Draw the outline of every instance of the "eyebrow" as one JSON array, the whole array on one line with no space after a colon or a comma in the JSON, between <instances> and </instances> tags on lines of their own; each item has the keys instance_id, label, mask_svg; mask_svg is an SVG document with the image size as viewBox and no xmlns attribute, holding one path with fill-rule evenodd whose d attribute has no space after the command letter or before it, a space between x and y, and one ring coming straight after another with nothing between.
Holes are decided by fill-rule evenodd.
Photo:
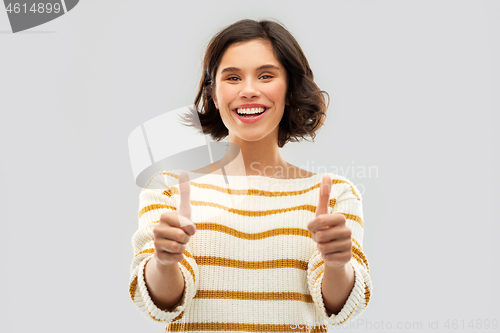
<instances>
[{"instance_id":1,"label":"eyebrow","mask_svg":"<svg viewBox=\"0 0 500 333\"><path fill-rule=\"evenodd\" d=\"M257 68L256 71L262 70L265 69L275 69L279 71L280 70L279 67L276 66L271 64L265 64L267 65L263 65ZM226 72L239 72L242 70L236 67L227 67L222 70L221 73L222 74Z\"/></svg>"}]
</instances>

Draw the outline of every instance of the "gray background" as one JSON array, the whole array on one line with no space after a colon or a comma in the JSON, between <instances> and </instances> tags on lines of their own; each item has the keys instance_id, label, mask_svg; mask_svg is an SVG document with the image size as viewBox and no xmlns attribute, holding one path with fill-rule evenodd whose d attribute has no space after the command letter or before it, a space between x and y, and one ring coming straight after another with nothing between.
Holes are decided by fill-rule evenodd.
<instances>
[{"instance_id":1,"label":"gray background","mask_svg":"<svg viewBox=\"0 0 500 333\"><path fill-rule=\"evenodd\" d=\"M468 323L498 319L498 289L499 167L498 133L500 98L500 1L219 1L177 2L155 1L82 1L67 15L22 33L12 34L4 8L0 12L0 149L1 239L2 331L9 332L163 332L164 325L142 317L131 301L128 291L132 253L131 238L137 228L139 188L134 184L127 147L128 134L140 124L160 114L192 103L198 86L204 49L211 36L224 26L243 18L277 18L296 36L310 62L318 85L331 96L327 122L313 143L288 144L281 150L286 161L318 173L321 165L348 178L363 189L365 232L364 249L370 264L374 289L370 305L357 323L376 327L403 325L404 331L426 332L430 321L444 330L446 321L456 319L461 331L469 331ZM379 172L365 175L356 173L371 166Z\"/></svg>"}]
</instances>

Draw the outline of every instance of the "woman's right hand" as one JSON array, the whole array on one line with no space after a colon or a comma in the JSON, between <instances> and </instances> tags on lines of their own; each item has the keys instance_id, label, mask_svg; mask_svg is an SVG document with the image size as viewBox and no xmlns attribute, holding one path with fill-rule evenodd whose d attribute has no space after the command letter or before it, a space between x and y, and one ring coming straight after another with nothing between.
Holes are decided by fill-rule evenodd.
<instances>
[{"instance_id":1,"label":"woman's right hand","mask_svg":"<svg viewBox=\"0 0 500 333\"><path fill-rule=\"evenodd\" d=\"M155 258L158 264L168 266L181 262L184 258L183 252L185 251L190 238L196 231L196 226L192 223L191 218L190 187L189 177L186 172L182 172L179 177L179 188L180 200L179 209L175 212L165 212L161 214L159 224L153 228L155 252Z\"/></svg>"}]
</instances>

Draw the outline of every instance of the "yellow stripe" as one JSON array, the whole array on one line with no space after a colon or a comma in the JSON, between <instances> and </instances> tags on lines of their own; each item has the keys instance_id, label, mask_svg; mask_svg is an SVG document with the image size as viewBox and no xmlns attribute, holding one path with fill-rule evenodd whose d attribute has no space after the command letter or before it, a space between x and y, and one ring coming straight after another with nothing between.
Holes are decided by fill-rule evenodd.
<instances>
[{"instance_id":1,"label":"yellow stripe","mask_svg":"<svg viewBox=\"0 0 500 333\"><path fill-rule=\"evenodd\" d=\"M199 183L191 181L191 185L200 188L209 189L228 194L241 195L264 196L270 197L289 196L293 196L303 194L313 190L320 187L322 183L318 183L306 189L297 191L273 191L275 192L252 189L248 189L238 190L225 188L218 186L210 184L203 183ZM344 183L350 185L353 193L359 200L359 196L355 192L350 182L338 179L332 179L332 185ZM168 172L163 172L164 176L165 175L171 176L172 178L179 179L178 175ZM174 187L170 187L171 194L179 194L178 188Z\"/></svg>"},{"instance_id":2,"label":"yellow stripe","mask_svg":"<svg viewBox=\"0 0 500 333\"><path fill-rule=\"evenodd\" d=\"M311 205L301 205L288 208L268 210L264 211L254 211L234 209L215 203L205 201L191 200L191 204L194 206L206 206L218 208L234 214L251 217L273 215L293 211L306 210L316 214L317 206ZM278 196L288 196L301 194L319 187L321 184L316 184L308 189L300 191L296 191L274 192L258 190L237 190L225 189L214 185L206 184L200 184L195 182L191 182L191 186L196 186L202 188L209 188L230 194L256 195L273 197ZM139 218L146 212L156 209L169 209L173 211L177 211L175 207L163 204L153 204L147 206L140 210L139 214ZM340 212L348 219L358 222L363 228L364 226L363 221L359 216ZM169 196L172 194L179 194L178 189L173 187L168 191L164 191L163 193ZM329 203L328 206L333 208L336 202L336 199L329 199ZM332 183L347 183L347 182L339 180L332 180ZM353 193L357 196L354 190ZM179 178L176 175L175 178Z\"/></svg>"},{"instance_id":3,"label":"yellow stripe","mask_svg":"<svg viewBox=\"0 0 500 333\"><path fill-rule=\"evenodd\" d=\"M230 259L218 257L206 256L192 256L187 250L182 253L187 256L193 259L200 265L207 265L222 266L247 269L261 269L285 267L303 268L305 264L307 268L307 262L293 259L285 259L269 261L253 261L253 262ZM369 272L368 262L364 253L353 245L352 248L352 255L360 264L365 266ZM135 256L146 253L154 253L155 249L151 248L138 252ZM184 260L180 262L191 272L194 278L194 272L187 261L183 264ZM325 262L321 259L313 268L311 272L321 266ZM278 265L284 265L282 266L276 266Z\"/></svg>"},{"instance_id":4,"label":"yellow stripe","mask_svg":"<svg viewBox=\"0 0 500 333\"><path fill-rule=\"evenodd\" d=\"M165 172L161 173L158 173L151 177L148 181L143 190L143 192L146 188L147 190L147 188L153 179L159 174L165 174Z\"/></svg>"},{"instance_id":5,"label":"yellow stripe","mask_svg":"<svg viewBox=\"0 0 500 333\"><path fill-rule=\"evenodd\" d=\"M334 212L336 213L340 213L346 217L346 219L349 219L354 221L360 224L362 228L363 226L364 228L364 224L362 220L359 216L353 214L349 214L341 212Z\"/></svg>"},{"instance_id":6,"label":"yellow stripe","mask_svg":"<svg viewBox=\"0 0 500 333\"><path fill-rule=\"evenodd\" d=\"M370 300L371 294L369 289L366 283L367 282L364 282L365 290L365 294L364 292L365 298L365 304L366 302L365 309L368 304Z\"/></svg>"},{"instance_id":7,"label":"yellow stripe","mask_svg":"<svg viewBox=\"0 0 500 333\"><path fill-rule=\"evenodd\" d=\"M315 189L315 188L319 188L320 184L319 183L308 188L303 190L291 191L269 191L254 189L233 189L225 188L215 185L202 183L198 183L191 181L191 185L199 188L212 190L226 194L233 195L256 196L274 197L291 196L295 196L299 195L304 194ZM175 187L171 187L169 193L179 195L179 190Z\"/></svg>"},{"instance_id":8,"label":"yellow stripe","mask_svg":"<svg viewBox=\"0 0 500 333\"><path fill-rule=\"evenodd\" d=\"M355 191L352 185L349 183L349 185L351 188L352 193L357 197L358 201L359 201L361 200L357 193Z\"/></svg>"},{"instance_id":9,"label":"yellow stripe","mask_svg":"<svg viewBox=\"0 0 500 333\"><path fill-rule=\"evenodd\" d=\"M367 270L367 272L369 272L369 268L367 259L363 252L357 248L353 246L352 249L352 254L360 264L365 266Z\"/></svg>"},{"instance_id":10,"label":"yellow stripe","mask_svg":"<svg viewBox=\"0 0 500 333\"><path fill-rule=\"evenodd\" d=\"M209 202L192 200L191 203L194 206L210 206L214 207L219 208L228 212L244 216L252 217L256 217L282 213L292 211L302 210L306 210L310 211L315 214L317 206L309 205L305 205L295 206L288 208L278 209L263 211L253 211L233 209L219 204ZM363 223L362 219L358 216L353 214L349 214L338 212L344 215L348 219L352 220L358 223L363 227ZM335 203L335 199L331 199L330 202L333 202L333 206ZM213 230L212 228L207 230ZM197 226L199 224L195 223Z\"/></svg>"},{"instance_id":11,"label":"yellow stripe","mask_svg":"<svg viewBox=\"0 0 500 333\"><path fill-rule=\"evenodd\" d=\"M196 226L196 230L202 230L215 231L227 234L241 239L252 240L258 240L272 237L280 235L293 235L307 237L312 239L312 234L308 230L300 228L279 228L268 230L263 232L255 233L249 233L243 232L227 226L215 223L194 223ZM146 249L137 253L136 256L143 253L151 253L150 249ZM159 220L151 222L154 223L159 223Z\"/></svg>"},{"instance_id":12,"label":"yellow stripe","mask_svg":"<svg viewBox=\"0 0 500 333\"><path fill-rule=\"evenodd\" d=\"M316 282L317 280L321 275L322 273L323 275L324 271L325 270L321 271L315 279Z\"/></svg>"},{"instance_id":13,"label":"yellow stripe","mask_svg":"<svg viewBox=\"0 0 500 333\"><path fill-rule=\"evenodd\" d=\"M188 257L193 259L194 261L195 259L191 253L186 250L183 252L184 255Z\"/></svg>"},{"instance_id":14,"label":"yellow stripe","mask_svg":"<svg viewBox=\"0 0 500 333\"><path fill-rule=\"evenodd\" d=\"M158 319L151 314L151 312L149 312L148 308L147 311L150 317L154 320L158 322L162 322L162 320Z\"/></svg>"},{"instance_id":15,"label":"yellow stripe","mask_svg":"<svg viewBox=\"0 0 500 333\"><path fill-rule=\"evenodd\" d=\"M181 264L190 272L192 276L194 281L195 281L195 276L194 271L192 268L192 267L186 259L184 259L179 263ZM154 253L155 251L155 249L153 248L151 249L146 249L141 251L136 254L136 256L142 253ZM195 259L186 249L183 253L184 255L193 259L194 261Z\"/></svg>"},{"instance_id":16,"label":"yellow stripe","mask_svg":"<svg viewBox=\"0 0 500 333\"><path fill-rule=\"evenodd\" d=\"M185 258L179 263L182 265L187 269L193 278L193 281L196 282L196 277L194 271L192 267L186 259ZM185 250L183 254L195 260L191 254Z\"/></svg>"},{"instance_id":17,"label":"yellow stripe","mask_svg":"<svg viewBox=\"0 0 500 333\"><path fill-rule=\"evenodd\" d=\"M257 211L244 210L229 208L225 206L216 203L201 201L192 200L191 203L194 206L206 206L218 208L234 214L245 216L254 217L264 216L278 214L293 211L306 210L314 213L316 210L316 206L312 205L302 205L279 209L267 210L255 210Z\"/></svg>"},{"instance_id":18,"label":"yellow stripe","mask_svg":"<svg viewBox=\"0 0 500 333\"><path fill-rule=\"evenodd\" d=\"M179 320L182 318L185 312L183 310L179 315L172 320L172 322Z\"/></svg>"},{"instance_id":19,"label":"yellow stripe","mask_svg":"<svg viewBox=\"0 0 500 333\"><path fill-rule=\"evenodd\" d=\"M323 260L320 260L313 268L311 271L311 273L316 269L325 263L324 262Z\"/></svg>"},{"instance_id":20,"label":"yellow stripe","mask_svg":"<svg viewBox=\"0 0 500 333\"><path fill-rule=\"evenodd\" d=\"M181 264L190 272L192 276L194 281L196 281L195 278L194 269L193 271L192 267L186 259L184 259L179 263ZM152 248L148 248L150 249L145 249L137 253L134 257L145 253L154 253L156 249ZM184 255L193 259L194 261L195 259L186 249L183 253ZM137 276L134 280L136 284L137 283L136 278L137 280Z\"/></svg>"},{"instance_id":21,"label":"yellow stripe","mask_svg":"<svg viewBox=\"0 0 500 333\"><path fill-rule=\"evenodd\" d=\"M221 209L234 214L251 217L255 217L264 216L283 213L291 211L306 210L316 214L317 206L311 205L304 205L294 206L287 208L268 210L264 211L260 210L255 211L243 210L235 209L215 203L203 201L192 200L191 203L194 206L209 206ZM358 223L364 228L364 224L362 220L359 216L353 214L349 214L341 212L336 212L344 215L348 219L352 220ZM335 199L330 199L330 207L334 206L336 201Z\"/></svg>"},{"instance_id":22,"label":"yellow stripe","mask_svg":"<svg viewBox=\"0 0 500 333\"><path fill-rule=\"evenodd\" d=\"M260 300L265 301L274 300L279 301L286 300L303 301L301 302L314 303L311 295L301 293L297 292L249 292L218 290L198 290L194 298L205 299L225 299L248 300Z\"/></svg>"},{"instance_id":23,"label":"yellow stripe","mask_svg":"<svg viewBox=\"0 0 500 333\"><path fill-rule=\"evenodd\" d=\"M138 284L137 276L136 276L131 283L129 287L129 291L132 301L134 301L135 296L137 288L137 282Z\"/></svg>"},{"instance_id":24,"label":"yellow stripe","mask_svg":"<svg viewBox=\"0 0 500 333\"><path fill-rule=\"evenodd\" d=\"M352 240L359 249L362 250L362 248L360 244L356 239L352 238L351 237Z\"/></svg>"},{"instance_id":25,"label":"yellow stripe","mask_svg":"<svg viewBox=\"0 0 500 333\"><path fill-rule=\"evenodd\" d=\"M174 211L176 211L176 209L175 207L163 204L154 204L146 206L139 211L139 220L143 214L149 211L157 209L163 209L165 208L170 209Z\"/></svg>"},{"instance_id":26,"label":"yellow stripe","mask_svg":"<svg viewBox=\"0 0 500 333\"><path fill-rule=\"evenodd\" d=\"M280 235L291 235L302 236L312 238L312 234L306 229L296 228L278 228L270 230L264 232L254 233L249 233L243 232L227 226L215 223L195 223L197 230L204 230L215 231L227 234L241 239L252 240L258 240Z\"/></svg>"},{"instance_id":27,"label":"yellow stripe","mask_svg":"<svg viewBox=\"0 0 500 333\"><path fill-rule=\"evenodd\" d=\"M229 259L220 257L208 256L194 256L195 259L198 265L220 266L227 267L245 269L266 269L289 268L296 268L308 271L307 270L308 262L299 260L291 259L283 259L264 261L248 261Z\"/></svg>"},{"instance_id":28,"label":"yellow stripe","mask_svg":"<svg viewBox=\"0 0 500 333\"><path fill-rule=\"evenodd\" d=\"M305 210L315 213L318 206L308 205L303 205L295 206L288 208L276 209L263 211L261 210L254 211L244 210L235 209L215 203L203 201L192 200L191 202L192 206L209 206L221 209L234 214L251 217L257 217L270 215L283 213L292 211ZM139 212L139 219L145 212L157 209L162 209L167 208L175 211L177 208L163 204L153 204L145 207ZM348 219L352 220L358 223L363 227L364 225L362 219L358 216L353 214L349 214L338 212L344 215ZM335 203L335 199L330 199L330 205L332 208ZM159 222L158 220L153 222ZM212 229L206 229L209 230L214 230ZM195 223L197 226L199 225Z\"/></svg>"},{"instance_id":29,"label":"yellow stripe","mask_svg":"<svg viewBox=\"0 0 500 333\"><path fill-rule=\"evenodd\" d=\"M140 254L149 253L154 253L155 249L153 248L147 248L149 249L145 249L137 253L134 257L140 255Z\"/></svg>"},{"instance_id":30,"label":"yellow stripe","mask_svg":"<svg viewBox=\"0 0 500 333\"><path fill-rule=\"evenodd\" d=\"M293 321L288 324L260 324L238 323L201 322L199 323L172 323L167 326L167 331L171 332L198 331L233 331L256 332L328 332L328 328L323 328L325 322L317 323L315 327L311 327L316 323L310 323L311 325L308 330L305 322L301 324L302 328L294 328L296 325Z\"/></svg>"}]
</instances>

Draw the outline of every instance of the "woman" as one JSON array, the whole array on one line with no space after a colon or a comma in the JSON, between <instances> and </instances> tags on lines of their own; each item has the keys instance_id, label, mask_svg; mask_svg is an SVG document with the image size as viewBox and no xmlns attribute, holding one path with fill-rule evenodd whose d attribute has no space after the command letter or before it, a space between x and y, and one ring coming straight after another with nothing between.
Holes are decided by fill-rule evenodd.
<instances>
[{"instance_id":1,"label":"woman","mask_svg":"<svg viewBox=\"0 0 500 333\"><path fill-rule=\"evenodd\" d=\"M195 102L203 131L217 140L229 136L230 148L223 159L193 172L204 175L189 185L186 175L179 172L162 172L153 177L140 195L139 230L133 235L134 257L131 268L130 294L132 299L141 311L154 320L167 323L166 331L189 332L208 331L287 332L291 331L326 332L325 322L341 324L358 316L367 307L372 289L367 260L362 250L363 220L361 197L355 186L346 178L333 174L315 174L298 168L284 161L278 150L289 141L297 141L297 137L313 136L323 123L327 108L322 93L313 81L313 74L298 43L284 27L272 21L241 20L222 30L211 40L205 55L203 76ZM153 183L165 185L165 190L147 189ZM228 187L222 178L222 174L231 180ZM168 186L174 180L179 180L179 186Z\"/></svg>"}]
</instances>

